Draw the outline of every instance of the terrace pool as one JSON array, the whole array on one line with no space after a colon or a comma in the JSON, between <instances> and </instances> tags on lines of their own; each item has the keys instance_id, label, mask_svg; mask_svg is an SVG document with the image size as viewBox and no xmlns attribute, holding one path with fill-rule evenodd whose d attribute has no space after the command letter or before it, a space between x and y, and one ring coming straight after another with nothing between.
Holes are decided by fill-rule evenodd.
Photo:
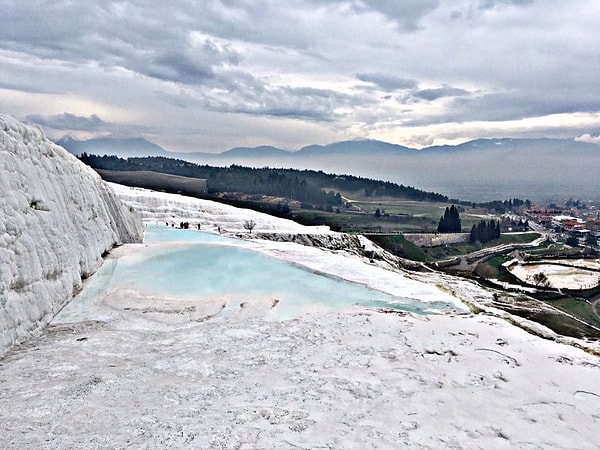
<instances>
[{"instance_id":1,"label":"terrace pool","mask_svg":"<svg viewBox=\"0 0 600 450\"><path fill-rule=\"evenodd\" d=\"M78 317L92 305L102 302L102 298L118 291L133 293L137 296L197 302L221 299L229 305L236 305L257 300L272 300L277 304L270 316L280 320L290 319L310 311L329 311L346 309L355 305L403 310L419 314L434 314L449 310L453 306L443 302L422 302L416 299L395 296L335 277L313 272L288 262L271 257L249 248L247 242L217 235L188 230L178 230L162 226L152 226L147 229L144 245L132 252L116 259L108 259L98 272L86 283L86 287L61 313L58 320Z\"/></svg>"}]
</instances>

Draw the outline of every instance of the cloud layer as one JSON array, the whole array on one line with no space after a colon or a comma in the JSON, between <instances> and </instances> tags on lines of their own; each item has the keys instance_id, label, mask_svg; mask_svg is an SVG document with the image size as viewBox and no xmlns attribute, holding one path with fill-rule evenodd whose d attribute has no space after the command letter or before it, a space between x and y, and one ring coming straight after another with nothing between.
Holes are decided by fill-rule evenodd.
<instances>
[{"instance_id":1,"label":"cloud layer","mask_svg":"<svg viewBox=\"0 0 600 450\"><path fill-rule=\"evenodd\" d=\"M597 79L600 67L597 43L600 33L600 4L593 0L576 1L464 0L453 2L414 0L383 2L372 0L294 0L289 2L233 0L161 3L129 0L99 2L62 0L17 2L0 0L4 20L0 33L0 110L42 125L52 135L72 134L86 137L101 134L142 135L174 150L221 151L234 146L269 144L291 149L308 144L355 138L371 138L415 146L494 136L541 136L573 138L594 132L600 116L600 92Z\"/></svg>"}]
</instances>

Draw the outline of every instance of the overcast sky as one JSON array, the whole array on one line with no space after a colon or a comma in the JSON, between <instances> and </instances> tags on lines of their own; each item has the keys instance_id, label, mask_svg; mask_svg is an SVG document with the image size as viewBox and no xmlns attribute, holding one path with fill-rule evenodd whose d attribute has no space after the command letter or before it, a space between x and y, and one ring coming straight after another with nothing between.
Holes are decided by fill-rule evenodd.
<instances>
[{"instance_id":1,"label":"overcast sky","mask_svg":"<svg viewBox=\"0 0 600 450\"><path fill-rule=\"evenodd\" d=\"M172 151L223 151L235 146L271 145L293 150L312 143L324 144L347 139L375 139L416 147L447 143L458 143L478 137L556 137L598 141L600 125L600 0L355 0L296 0L288 1L238 0L123 1L71 0L0 0L0 111L41 125L52 139L68 134L81 138L99 136L144 137Z\"/></svg>"}]
</instances>

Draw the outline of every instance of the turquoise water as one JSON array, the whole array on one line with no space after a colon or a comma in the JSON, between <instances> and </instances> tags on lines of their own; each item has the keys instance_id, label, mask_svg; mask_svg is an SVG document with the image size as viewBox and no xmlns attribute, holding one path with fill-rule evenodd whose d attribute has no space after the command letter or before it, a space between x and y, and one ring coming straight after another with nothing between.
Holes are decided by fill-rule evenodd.
<instances>
[{"instance_id":1,"label":"turquoise water","mask_svg":"<svg viewBox=\"0 0 600 450\"><path fill-rule=\"evenodd\" d=\"M345 309L354 305L389 308L408 311L420 314L432 314L450 309L452 305L426 303L413 299L393 296L386 293L370 289L363 285L309 271L299 266L267 256L254 250L242 247L246 244L239 240L191 230L179 230L161 226L152 226L147 229L144 242L150 245L142 246L132 254L107 262L94 277L97 281L91 283L82 293L80 301L88 303L108 292L119 290L133 290L144 296L171 298L199 301L217 298L226 300L230 306L255 299L279 301L275 310L276 318L285 319L295 317L307 311L327 311Z\"/></svg>"},{"instance_id":2,"label":"turquoise water","mask_svg":"<svg viewBox=\"0 0 600 450\"><path fill-rule=\"evenodd\" d=\"M147 225L145 230L144 241L146 243L219 243L224 244L228 243L237 245L244 244L244 241L215 234L208 233L195 230L186 230L156 225Z\"/></svg>"}]
</instances>

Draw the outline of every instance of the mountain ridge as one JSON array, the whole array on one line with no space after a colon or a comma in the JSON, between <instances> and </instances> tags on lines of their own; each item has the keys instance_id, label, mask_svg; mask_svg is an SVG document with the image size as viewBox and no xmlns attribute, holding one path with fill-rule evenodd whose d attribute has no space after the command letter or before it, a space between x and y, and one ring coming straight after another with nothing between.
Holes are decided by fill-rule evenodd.
<instances>
[{"instance_id":1,"label":"mountain ridge","mask_svg":"<svg viewBox=\"0 0 600 450\"><path fill-rule=\"evenodd\" d=\"M284 149L270 145L262 145L253 147L239 146L220 152L173 152L142 137L122 138L103 137L81 140L66 135L53 142L76 155L86 152L108 151L118 157L139 156L200 156L213 157L236 156L240 157L274 155L299 156L330 154L359 154L363 152L370 152L400 154L407 153L412 155L419 154L425 154L431 151L443 151L486 150L496 147L515 146L520 147L524 144L545 144L551 147L562 146L600 151L600 145L578 141L571 139L545 138L479 138L453 145L449 144L428 146L420 149L378 140L362 139L338 141L323 145L319 144L312 144L304 146L297 150Z\"/></svg>"},{"instance_id":2,"label":"mountain ridge","mask_svg":"<svg viewBox=\"0 0 600 450\"><path fill-rule=\"evenodd\" d=\"M481 202L504 198L527 198L545 201L573 198L600 200L600 192L597 174L600 169L600 145L567 139L539 138L482 138L455 145L432 146L420 149L374 140L343 141L324 145L310 145L294 151L271 146L239 147L219 153L174 153L143 139L131 141L121 140L118 145L109 145L113 142L107 138L80 145L81 141L63 140L66 149L74 153L111 154L126 158L130 156L159 156L180 159L198 164L220 166L241 165L251 167L264 167L320 170L332 173L343 173L418 187L424 190L443 193L452 198ZM120 151L128 142L138 146L126 152ZM155 153L138 153L144 148L151 148Z\"/></svg>"},{"instance_id":3,"label":"mountain ridge","mask_svg":"<svg viewBox=\"0 0 600 450\"><path fill-rule=\"evenodd\" d=\"M71 153L77 156L85 152L87 153L94 152L100 149L115 153L105 153L108 154L114 154L121 157L136 156L162 156L172 153L156 144L141 137L125 138L102 137L85 140L79 140L68 135L66 135L54 142Z\"/></svg>"}]
</instances>

